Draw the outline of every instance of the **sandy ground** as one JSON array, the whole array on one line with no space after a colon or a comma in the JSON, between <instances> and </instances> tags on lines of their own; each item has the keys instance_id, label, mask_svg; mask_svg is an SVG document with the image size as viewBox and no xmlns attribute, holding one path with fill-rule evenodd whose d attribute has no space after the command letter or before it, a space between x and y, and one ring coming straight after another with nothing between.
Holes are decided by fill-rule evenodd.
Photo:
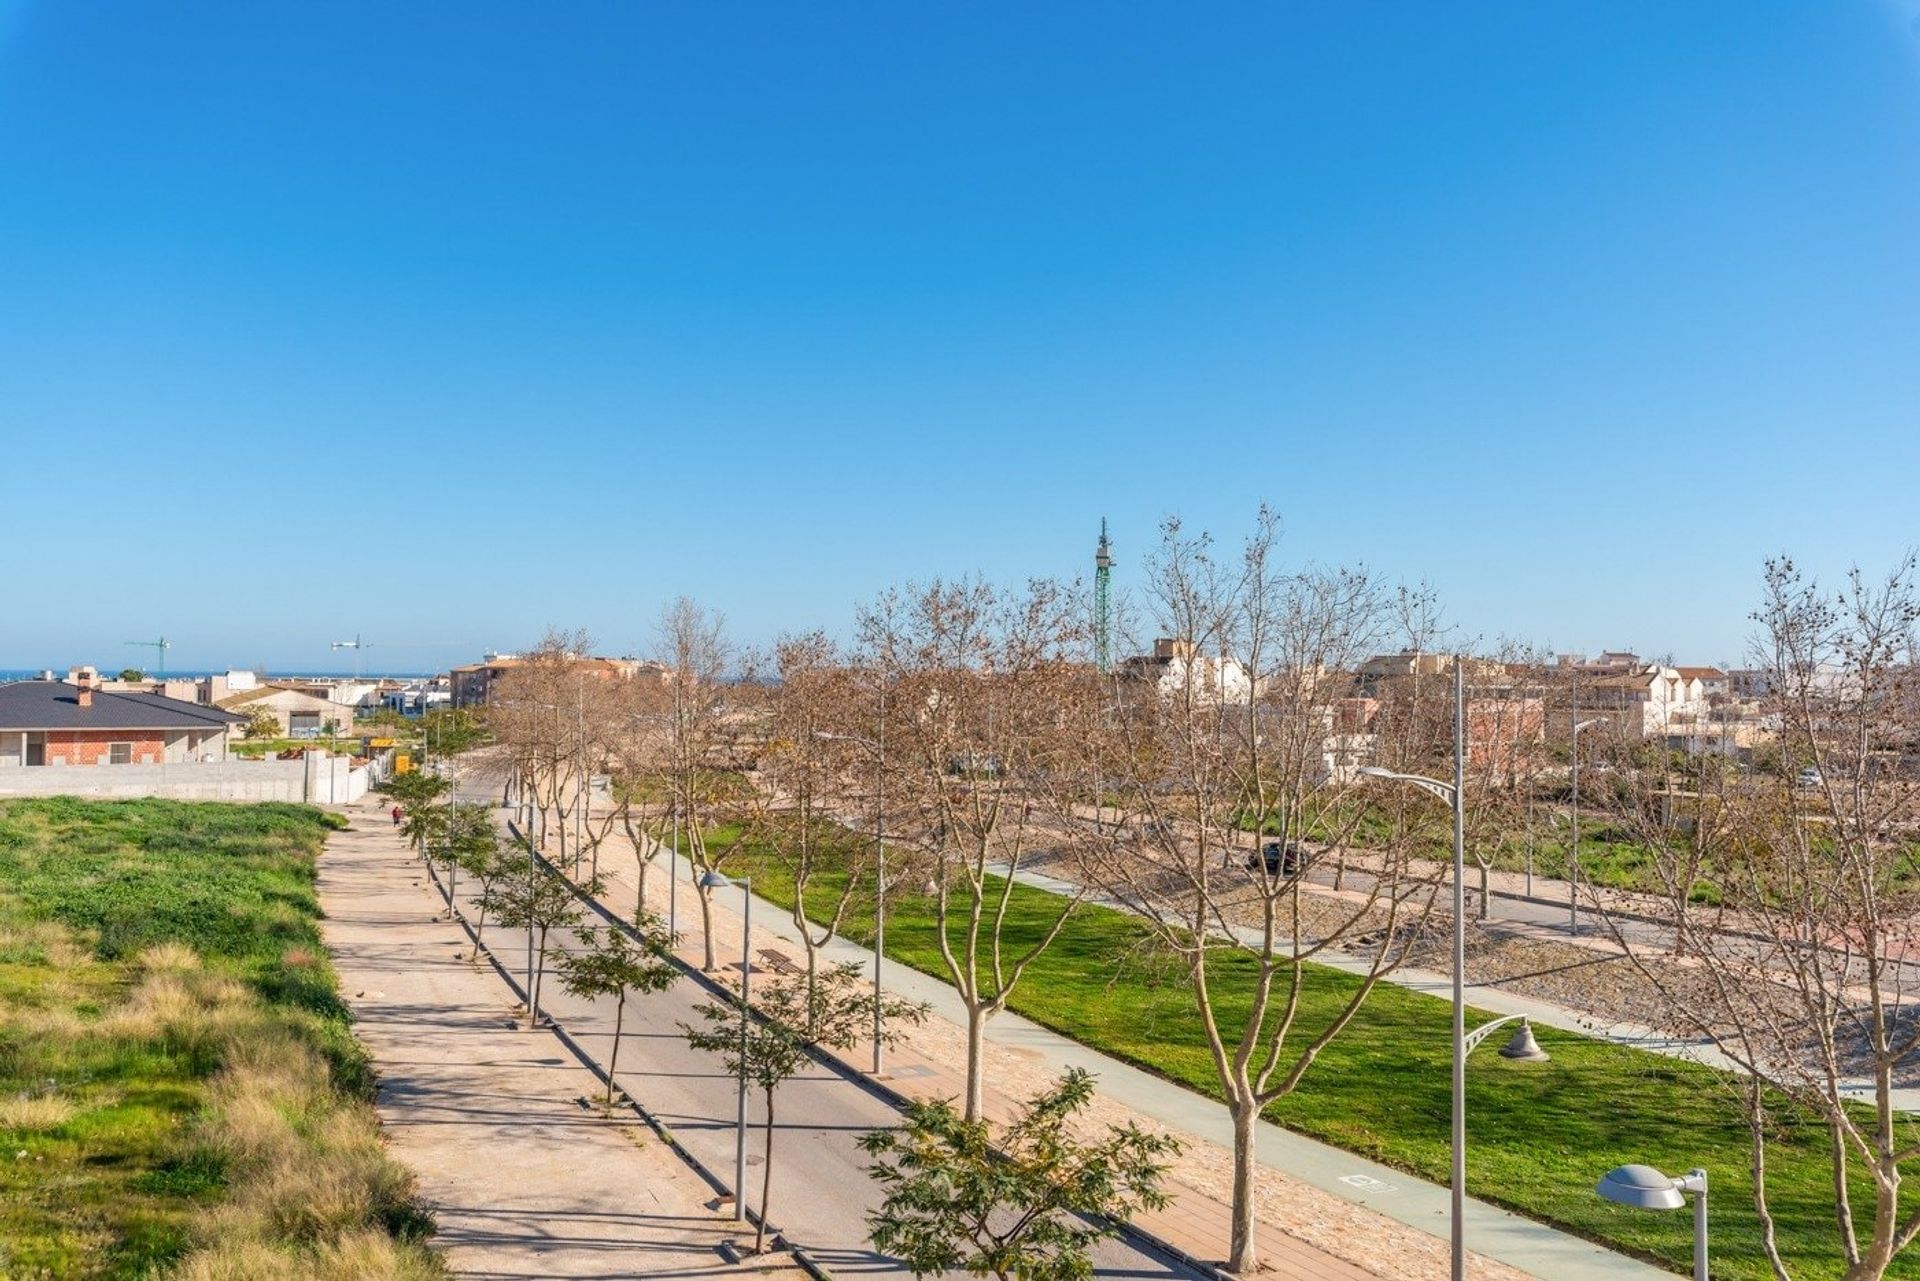
<instances>
[{"instance_id":1,"label":"sandy ground","mask_svg":"<svg viewBox=\"0 0 1920 1281\"><path fill-rule=\"evenodd\" d=\"M440 903L380 811L349 808L351 828L329 839L318 882L328 944L361 1039L373 1055L381 1079L377 1106L393 1154L418 1175L420 1192L439 1223L435 1242L459 1276L483 1278L770 1276L785 1281L806 1275L781 1257L747 1269L726 1262L716 1247L736 1237L733 1222L710 1209L713 1191L637 1118L605 1120L582 1104L598 1084L550 1033L513 1030L509 991L491 970L467 964L465 933L436 913Z\"/></svg>"}]
</instances>

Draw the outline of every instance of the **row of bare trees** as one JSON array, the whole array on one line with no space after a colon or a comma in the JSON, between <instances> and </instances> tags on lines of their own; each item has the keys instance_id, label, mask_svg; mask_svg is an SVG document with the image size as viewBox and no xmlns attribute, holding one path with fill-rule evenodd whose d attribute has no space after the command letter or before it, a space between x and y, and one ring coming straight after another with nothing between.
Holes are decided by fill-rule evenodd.
<instances>
[{"instance_id":1,"label":"row of bare trees","mask_svg":"<svg viewBox=\"0 0 1920 1281\"><path fill-rule=\"evenodd\" d=\"M580 673L585 638L555 634L496 691L495 737L514 758L529 808L576 864L621 823L644 861L665 837L702 873L753 849L788 872L810 986L822 970L820 950L850 919L874 913L883 853L891 886L930 905L941 964L966 1010L966 1120L984 1111L986 1029L1091 893L1117 899L1141 915L1157 945L1182 968L1235 1124L1234 1268L1255 1266L1251 1192L1260 1112L1293 1089L1395 965L1432 902L1432 870L1411 856L1431 843L1430 815L1407 805L1346 896L1309 895L1299 871L1249 866L1248 825L1334 847L1355 819L1348 775L1326 773L1324 747L1347 674L1372 651L1395 642L1407 601L1362 571L1283 568L1276 522L1263 515L1253 538L1227 556L1171 524L1151 565L1142 626L1178 640L1188 659L1115 676L1095 670L1088 603L1074 587L1046 579L1005 588L975 579L936 581L886 593L861 611L850 649L817 632L784 637L765 655L734 655L716 618L687 601L670 607L660 631L665 677L612 685ZM1331 1018L1306 1019L1314 958L1333 949L1365 955L1367 974ZM1012 910L1022 876L1040 868L1065 886L1039 913ZM1215 1001L1223 956L1253 967L1252 1003ZM581 774L605 773L607 792L589 814L578 814ZM1393 759L1418 764L1425 745L1407 739Z\"/></svg>"},{"instance_id":2,"label":"row of bare trees","mask_svg":"<svg viewBox=\"0 0 1920 1281\"><path fill-rule=\"evenodd\" d=\"M689 859L710 969L712 901L700 875L764 858L784 871L812 993L834 936L882 917L888 898L912 894L933 917L939 962L966 1009L966 1120L984 1110L986 1029L1090 896L1129 909L1188 991L1234 1131L1232 1270L1256 1268L1253 1191L1259 1118L1296 1088L1438 920L1446 816L1418 792L1360 787L1355 760L1419 774L1451 769L1446 669L1420 658L1464 647L1443 629L1430 591L1397 587L1360 568L1286 564L1277 520L1263 512L1241 545L1225 548L1170 521L1144 567L1121 647L1148 657L1098 672L1087 600L1070 584L938 580L887 592L859 612L849 645L818 631L783 636L765 653L736 651L717 615L683 599L664 612L655 652L664 671L612 682L587 673L585 637L554 633L498 688L491 719L537 832L551 832L561 860L592 868L609 832L625 834L642 875L666 845ZM1780 760L1765 770L1674 760L1623 733L1597 732L1580 749L1610 766L1588 800L1595 818L1654 852L1655 885L1634 895L1632 926L1614 898L1576 889L1667 1001L1663 1020L1715 1042L1748 1071L1734 1091L1752 1126L1756 1197L1766 1218L1765 1153L1783 1108L1811 1110L1831 1128L1838 1224L1853 1279L1878 1276L1920 1229L1901 1201L1899 1167L1915 1153L1892 1098L1920 1031L1904 1006L1913 971L1913 753L1912 570L1828 595L1782 564L1770 568L1759 658L1772 668ZM1515 645L1474 657L1467 826L1485 914L1495 865L1545 842L1565 867L1571 724L1582 713L1578 677ZM1400 650L1416 660L1357 699L1354 677L1371 655ZM1057 893L1013 910L1019 883L1039 873ZM1867 1171L1875 1204L1856 1213L1848 1177ZM1337 956L1359 980L1334 979L1317 961ZM1805 765L1820 785L1795 788L1790 770ZM1847 1103L1872 1082L1867 1113Z\"/></svg>"}]
</instances>

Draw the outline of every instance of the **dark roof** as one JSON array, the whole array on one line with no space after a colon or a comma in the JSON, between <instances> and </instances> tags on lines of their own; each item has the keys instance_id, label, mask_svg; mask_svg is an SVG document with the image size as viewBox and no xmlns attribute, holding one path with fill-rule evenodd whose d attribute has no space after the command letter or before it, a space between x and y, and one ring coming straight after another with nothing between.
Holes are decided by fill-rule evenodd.
<instances>
[{"instance_id":1,"label":"dark roof","mask_svg":"<svg viewBox=\"0 0 1920 1281\"><path fill-rule=\"evenodd\" d=\"M78 687L64 682L36 680L0 684L0 730L33 730L214 729L243 722L247 718L217 709L154 694L94 691L90 708L78 705Z\"/></svg>"}]
</instances>

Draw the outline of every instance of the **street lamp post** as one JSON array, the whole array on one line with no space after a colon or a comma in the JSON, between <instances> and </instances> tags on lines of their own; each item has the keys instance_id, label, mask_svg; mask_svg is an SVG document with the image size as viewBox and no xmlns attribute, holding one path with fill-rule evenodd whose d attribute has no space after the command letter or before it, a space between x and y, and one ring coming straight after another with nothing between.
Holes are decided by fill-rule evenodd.
<instances>
[{"instance_id":1,"label":"street lamp post","mask_svg":"<svg viewBox=\"0 0 1920 1281\"><path fill-rule=\"evenodd\" d=\"M1694 1210L1693 1275L1695 1281L1708 1281L1708 1218L1707 1211L1708 1177L1705 1169L1697 1167L1678 1178L1670 1177L1651 1167L1629 1163L1612 1169L1597 1182L1595 1190L1602 1197L1616 1203L1643 1209L1670 1210L1682 1208L1690 1195Z\"/></svg>"},{"instance_id":2,"label":"street lamp post","mask_svg":"<svg viewBox=\"0 0 1920 1281\"><path fill-rule=\"evenodd\" d=\"M1581 731L1607 721L1607 717L1596 717L1584 721L1576 720L1572 722L1571 739L1571 835L1569 881L1569 921L1570 935L1577 936L1579 927L1578 903L1577 899L1579 879L1579 735Z\"/></svg>"},{"instance_id":3,"label":"street lamp post","mask_svg":"<svg viewBox=\"0 0 1920 1281\"><path fill-rule=\"evenodd\" d=\"M1464 1281L1464 1219L1466 1134L1465 1129L1465 1060L1468 1047L1464 1023L1465 906L1464 899L1464 790L1465 772L1464 662L1456 654L1453 666L1454 726L1453 780L1451 784L1422 776L1400 773L1377 766L1362 767L1360 774L1409 784L1449 802L1452 812L1452 953L1453 1049L1451 1115L1451 1275L1454 1281Z\"/></svg>"},{"instance_id":4,"label":"street lamp post","mask_svg":"<svg viewBox=\"0 0 1920 1281\"><path fill-rule=\"evenodd\" d=\"M743 876L737 881L743 892L743 929L740 1006L740 1054L737 1093L735 1182L734 1187L734 1220L745 1220L747 1067L750 973L750 947L751 877ZM710 870L701 877L701 885L709 890L726 888L736 883L718 870Z\"/></svg>"},{"instance_id":5,"label":"street lamp post","mask_svg":"<svg viewBox=\"0 0 1920 1281\"><path fill-rule=\"evenodd\" d=\"M589 794L585 772L587 760L584 708L584 675L578 678L576 792L575 817L574 870L576 877L580 868L584 823L584 813ZM597 848L594 857L594 871L597 875Z\"/></svg>"}]
</instances>

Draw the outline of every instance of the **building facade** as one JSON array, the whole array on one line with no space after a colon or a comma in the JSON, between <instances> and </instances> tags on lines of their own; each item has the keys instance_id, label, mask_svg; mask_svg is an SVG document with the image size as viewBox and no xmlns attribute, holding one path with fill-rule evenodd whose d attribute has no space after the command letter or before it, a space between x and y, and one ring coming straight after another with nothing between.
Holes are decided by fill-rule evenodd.
<instances>
[{"instance_id":1,"label":"building facade","mask_svg":"<svg viewBox=\"0 0 1920 1281\"><path fill-rule=\"evenodd\" d=\"M0 768L19 768L186 764L225 760L230 732L243 718L230 713L158 694L100 689L90 669L75 669L73 681L33 680L0 685Z\"/></svg>"}]
</instances>

